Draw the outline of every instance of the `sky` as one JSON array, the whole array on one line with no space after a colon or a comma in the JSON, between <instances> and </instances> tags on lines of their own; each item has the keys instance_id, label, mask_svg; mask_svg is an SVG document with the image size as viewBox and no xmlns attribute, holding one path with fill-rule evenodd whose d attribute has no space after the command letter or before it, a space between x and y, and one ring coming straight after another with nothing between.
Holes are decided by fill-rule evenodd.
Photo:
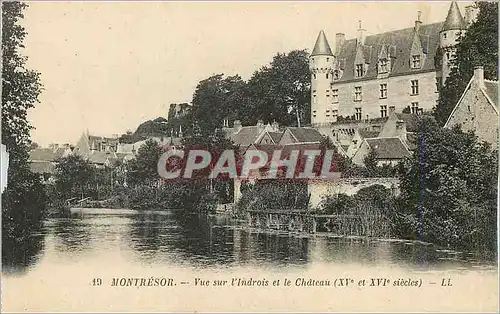
<instances>
[{"instance_id":1,"label":"sky","mask_svg":"<svg viewBox=\"0 0 500 314\"><path fill-rule=\"evenodd\" d=\"M444 21L450 1L408 2L222 2L107 2L30 2L22 22L27 32L23 54L28 55L28 67L39 71L44 89L35 108L29 111L28 118L35 128L32 132L32 140L44 146L53 143L75 143L85 130L95 135L110 136L135 130L140 123L160 116L167 117L169 103L191 102L193 93L198 82L214 74L239 75L247 81L256 70L270 62L276 53L306 48L311 51L319 31L324 30L333 50L335 33L342 32L349 38L356 37L359 19L368 35L413 26L419 10L423 24ZM469 2L461 2L459 5L464 15L464 8Z\"/></svg>"}]
</instances>

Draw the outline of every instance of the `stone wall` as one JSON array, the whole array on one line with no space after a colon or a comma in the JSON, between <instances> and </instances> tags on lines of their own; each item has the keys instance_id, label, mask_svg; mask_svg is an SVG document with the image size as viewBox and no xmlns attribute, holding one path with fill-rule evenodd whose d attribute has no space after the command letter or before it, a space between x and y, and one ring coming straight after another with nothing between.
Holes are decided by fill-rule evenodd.
<instances>
[{"instance_id":1,"label":"stone wall","mask_svg":"<svg viewBox=\"0 0 500 314\"><path fill-rule=\"evenodd\" d=\"M382 185L392 190L394 194L399 194L399 179L395 178L342 178L342 179L330 181L326 181L314 180L309 182L308 188L308 192L310 195L309 205L313 208L318 206L324 196L339 194L345 194L351 196L355 194L360 190L374 185Z\"/></svg>"}]
</instances>

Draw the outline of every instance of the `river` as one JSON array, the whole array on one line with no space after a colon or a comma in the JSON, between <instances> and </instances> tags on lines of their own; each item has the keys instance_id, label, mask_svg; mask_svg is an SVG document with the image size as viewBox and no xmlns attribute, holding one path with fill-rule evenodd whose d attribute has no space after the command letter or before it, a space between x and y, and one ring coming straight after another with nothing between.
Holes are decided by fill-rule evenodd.
<instances>
[{"instance_id":1,"label":"river","mask_svg":"<svg viewBox=\"0 0 500 314\"><path fill-rule=\"evenodd\" d=\"M253 311L278 310L329 311L336 310L373 311L377 309L388 311L423 310L471 311L494 310L498 307L497 264L469 253L448 251L432 245L406 241L396 241L359 238L337 238L320 235L313 236L265 233L245 229L229 219L221 217L193 217L181 220L171 215L93 215L46 219L41 230L30 235L21 243L12 248L11 256L4 257L2 280L3 310L20 311L77 311L138 311L142 310L165 311L231 311L240 310ZM184 282L183 287L114 287L109 284L113 278L145 277L172 277L177 283ZM280 287L201 287L193 285L196 277L206 280L240 278L272 282L280 278ZM354 279L352 286L344 288L296 287L296 278L332 280L345 277ZM389 287L375 288L360 287L360 279L387 278L391 280ZM409 282L421 279L424 287L394 287L396 279ZM425 302L406 302L409 296L425 298ZM285 276L292 279L291 288L283 287ZM95 286L95 278L100 278L104 284Z\"/></svg>"}]
</instances>

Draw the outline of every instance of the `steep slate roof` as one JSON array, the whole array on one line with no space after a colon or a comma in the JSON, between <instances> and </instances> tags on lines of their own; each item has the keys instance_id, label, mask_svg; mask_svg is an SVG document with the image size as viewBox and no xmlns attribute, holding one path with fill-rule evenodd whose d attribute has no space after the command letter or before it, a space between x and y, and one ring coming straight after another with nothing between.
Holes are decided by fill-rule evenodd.
<instances>
[{"instance_id":1,"label":"steep slate roof","mask_svg":"<svg viewBox=\"0 0 500 314\"><path fill-rule=\"evenodd\" d=\"M341 48L337 58L343 71L341 78L333 83L355 80L375 79L377 76L377 66L379 53L383 47L387 47L388 53L393 58L391 61L391 70L388 76L394 76L417 72L435 71L434 58L438 46L439 34L444 22L422 25L419 27L419 37L423 48L427 55L421 69L417 70L410 69L411 48L414 35L414 27L393 31L367 36L365 39L365 44L363 48L365 60L369 65L366 74L361 78L354 78L355 59L357 50L356 39L350 39L345 41Z\"/></svg>"},{"instance_id":2,"label":"steep slate roof","mask_svg":"<svg viewBox=\"0 0 500 314\"><path fill-rule=\"evenodd\" d=\"M498 108L498 81L495 81L485 80L484 83L486 87L486 91L485 89L484 91L488 97L494 107Z\"/></svg>"},{"instance_id":3,"label":"steep slate roof","mask_svg":"<svg viewBox=\"0 0 500 314\"><path fill-rule=\"evenodd\" d=\"M363 138L373 138L377 137L380 132L375 131L371 131L363 129L359 129L358 131L359 135Z\"/></svg>"},{"instance_id":4,"label":"steep slate roof","mask_svg":"<svg viewBox=\"0 0 500 314\"><path fill-rule=\"evenodd\" d=\"M52 162L48 161L34 161L30 162L30 168L31 172L41 174L53 174L55 171L55 167Z\"/></svg>"},{"instance_id":5,"label":"steep slate roof","mask_svg":"<svg viewBox=\"0 0 500 314\"><path fill-rule=\"evenodd\" d=\"M55 161L56 157L55 153L54 155L53 149L47 148L38 148L31 150L29 153L29 160L32 161Z\"/></svg>"},{"instance_id":6,"label":"steep slate roof","mask_svg":"<svg viewBox=\"0 0 500 314\"><path fill-rule=\"evenodd\" d=\"M283 132L267 132L271 138L275 143L278 143L280 141L281 137L283 134Z\"/></svg>"},{"instance_id":7,"label":"steep slate roof","mask_svg":"<svg viewBox=\"0 0 500 314\"><path fill-rule=\"evenodd\" d=\"M287 129L289 130L298 143L320 142L323 140L323 136L317 130L313 128L303 127L288 127Z\"/></svg>"},{"instance_id":8,"label":"steep slate roof","mask_svg":"<svg viewBox=\"0 0 500 314\"><path fill-rule=\"evenodd\" d=\"M442 29L443 31L452 30L459 30L466 29L466 23L461 14L460 10L456 1L452 1L452 2L449 9L447 17L445 21Z\"/></svg>"},{"instance_id":9,"label":"steep slate roof","mask_svg":"<svg viewBox=\"0 0 500 314\"><path fill-rule=\"evenodd\" d=\"M256 126L245 126L247 127L242 127L237 133L231 134L231 140L237 145L247 146L253 144L261 133L263 129Z\"/></svg>"},{"instance_id":10,"label":"steep slate roof","mask_svg":"<svg viewBox=\"0 0 500 314\"><path fill-rule=\"evenodd\" d=\"M377 159L401 159L410 154L408 149L398 136L393 138L377 138L365 139L370 148L375 151L377 155Z\"/></svg>"},{"instance_id":11,"label":"steep slate roof","mask_svg":"<svg viewBox=\"0 0 500 314\"><path fill-rule=\"evenodd\" d=\"M100 151L96 151L98 152L95 152L89 156L89 162L96 164L100 164L101 165L105 164L106 160L109 158L116 158L115 154L113 153Z\"/></svg>"},{"instance_id":12,"label":"steep slate roof","mask_svg":"<svg viewBox=\"0 0 500 314\"><path fill-rule=\"evenodd\" d=\"M318 36L313 50L311 54L311 56L324 55L333 56L333 54L323 30L321 30Z\"/></svg>"}]
</instances>

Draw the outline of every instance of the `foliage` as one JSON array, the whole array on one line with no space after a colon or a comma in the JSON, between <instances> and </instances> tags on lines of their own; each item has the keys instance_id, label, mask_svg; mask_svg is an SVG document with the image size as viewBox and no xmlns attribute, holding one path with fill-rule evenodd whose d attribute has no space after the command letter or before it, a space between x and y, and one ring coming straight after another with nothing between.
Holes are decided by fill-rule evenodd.
<instances>
[{"instance_id":1,"label":"foliage","mask_svg":"<svg viewBox=\"0 0 500 314\"><path fill-rule=\"evenodd\" d=\"M418 124L420 138L418 152L407 158L400 166L401 192L400 203L401 215L399 221L400 236L428 241L452 247L462 247L476 250L479 244L493 250L496 246L497 171L497 152L492 152L488 144L479 143L473 133L466 133L457 128L451 130L440 128L434 118L423 116Z\"/></svg>"},{"instance_id":2,"label":"foliage","mask_svg":"<svg viewBox=\"0 0 500 314\"><path fill-rule=\"evenodd\" d=\"M79 155L69 155L69 156L61 158L56 166L54 175L56 191L61 198L66 199L74 197L86 197L91 185L94 171L93 166Z\"/></svg>"},{"instance_id":3,"label":"foliage","mask_svg":"<svg viewBox=\"0 0 500 314\"><path fill-rule=\"evenodd\" d=\"M20 50L24 47L23 42L26 35L25 29L20 25L19 20L23 18L23 11L28 5L18 2L2 2L2 117L2 144L6 145L9 156L8 181L6 189L2 195L2 236L3 240L10 238L19 240L30 235L28 231L40 225L45 209L46 196L38 176L30 172L28 161L28 151L31 143L29 136L32 128L27 119L27 111L35 106L42 89L39 73L26 68L27 57L20 55Z\"/></svg>"},{"instance_id":4,"label":"foliage","mask_svg":"<svg viewBox=\"0 0 500 314\"><path fill-rule=\"evenodd\" d=\"M245 188L241 189L242 193L241 198L237 205L238 211L255 210L280 210L284 211L289 210L307 209L309 200L307 188L307 182L290 180L291 179L277 179L275 180L263 180L255 182L255 184L246 184Z\"/></svg>"},{"instance_id":5,"label":"foliage","mask_svg":"<svg viewBox=\"0 0 500 314\"><path fill-rule=\"evenodd\" d=\"M208 136L212 135L216 128L221 127L224 119L229 119L234 120L239 110L239 106L242 105L242 97L246 83L237 75L224 78L222 74L217 74L199 82L194 94L192 104L192 119L197 122L200 131L203 136Z\"/></svg>"},{"instance_id":6,"label":"foliage","mask_svg":"<svg viewBox=\"0 0 500 314\"><path fill-rule=\"evenodd\" d=\"M269 66L265 66L254 73L248 84L248 93L251 100L249 109L240 116L248 118L242 120L250 125L254 125L259 120L266 122L270 122L277 121L280 125L297 126L299 119L301 125L310 123L310 75L308 63L308 54L306 50L294 50L287 54L279 53L275 56Z\"/></svg>"},{"instance_id":7,"label":"foliage","mask_svg":"<svg viewBox=\"0 0 500 314\"><path fill-rule=\"evenodd\" d=\"M336 226L331 226L333 232L343 234L352 232L352 230L345 230L353 227L352 224L356 225L359 235L379 237L390 237L396 233L394 220L396 209L395 199L392 191L381 185L373 185L362 189L352 196L349 196L345 194L331 195L323 198L319 206L318 211L322 214L338 215Z\"/></svg>"},{"instance_id":8,"label":"foliage","mask_svg":"<svg viewBox=\"0 0 500 314\"><path fill-rule=\"evenodd\" d=\"M461 37L456 47L456 53L455 57L451 62L451 70L449 78L446 79L445 85L441 88L438 103L434 110L434 115L440 126L444 125L472 76L474 71L475 66L484 66L484 75L486 79L498 80L498 2L490 2L482 1L477 3L479 10L477 20L468 29L464 36ZM436 52L436 65L440 68L442 51Z\"/></svg>"},{"instance_id":9,"label":"foliage","mask_svg":"<svg viewBox=\"0 0 500 314\"><path fill-rule=\"evenodd\" d=\"M158 171L158 161L164 150L155 140L149 139L138 149L136 157L129 162L127 172L127 183L133 186L140 184L152 185L158 182L160 178Z\"/></svg>"}]
</instances>

